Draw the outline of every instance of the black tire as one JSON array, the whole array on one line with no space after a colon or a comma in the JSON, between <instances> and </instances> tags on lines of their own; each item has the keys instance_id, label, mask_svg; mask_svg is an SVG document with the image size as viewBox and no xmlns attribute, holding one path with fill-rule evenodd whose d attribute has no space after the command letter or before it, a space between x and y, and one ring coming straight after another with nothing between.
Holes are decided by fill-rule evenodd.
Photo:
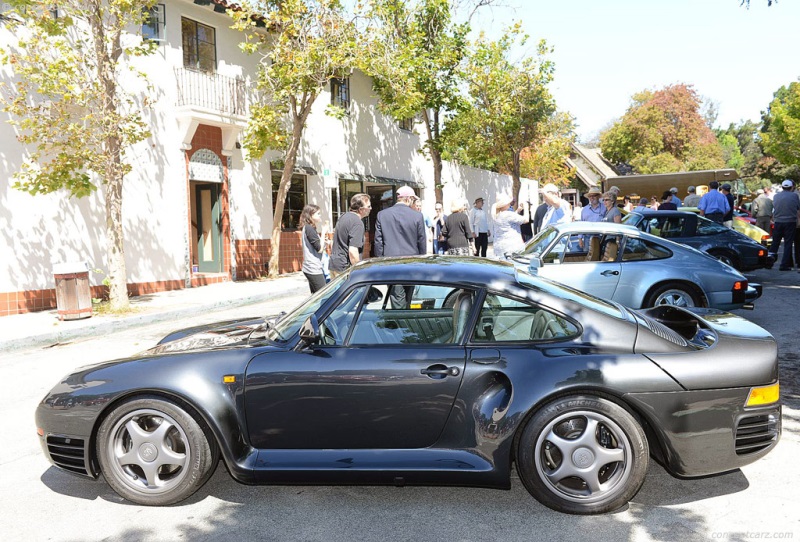
<instances>
[{"instance_id":1,"label":"black tire","mask_svg":"<svg viewBox=\"0 0 800 542\"><path fill-rule=\"evenodd\" d=\"M710 252L709 251L709 255L722 262L727 264L735 269L740 270L739 258L735 255L728 252L718 251Z\"/></svg>"},{"instance_id":2,"label":"black tire","mask_svg":"<svg viewBox=\"0 0 800 542\"><path fill-rule=\"evenodd\" d=\"M580 395L557 399L546 405L530 418L519 439L516 458L519 475L526 488L539 502L556 511L572 514L599 514L612 511L626 505L636 494L643 484L649 461L649 448L644 432L640 425L630 413L616 403L596 396Z\"/></svg>"},{"instance_id":3,"label":"black tire","mask_svg":"<svg viewBox=\"0 0 800 542\"><path fill-rule=\"evenodd\" d=\"M198 490L210 477L218 461L218 450L215 441L209 439L197 421L181 407L160 397L138 397L120 404L104 419L98 430L96 441L96 451L101 470L108 484L122 497L137 504L154 506L174 504L187 498Z\"/></svg>"},{"instance_id":4,"label":"black tire","mask_svg":"<svg viewBox=\"0 0 800 542\"><path fill-rule=\"evenodd\" d=\"M684 307L701 307L701 299L693 287L678 283L667 283L656 288L651 291L645 300L644 307L653 307L657 305L670 305Z\"/></svg>"}]
</instances>

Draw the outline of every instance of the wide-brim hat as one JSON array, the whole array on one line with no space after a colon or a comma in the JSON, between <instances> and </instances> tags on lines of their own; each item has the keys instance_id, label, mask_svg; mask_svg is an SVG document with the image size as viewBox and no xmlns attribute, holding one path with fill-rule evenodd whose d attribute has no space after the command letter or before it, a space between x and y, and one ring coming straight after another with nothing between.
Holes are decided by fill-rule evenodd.
<instances>
[{"instance_id":1,"label":"wide-brim hat","mask_svg":"<svg viewBox=\"0 0 800 542\"><path fill-rule=\"evenodd\" d=\"M508 193L502 193L497 196L495 204L496 207L504 207L510 205L514 199Z\"/></svg>"},{"instance_id":2,"label":"wide-brim hat","mask_svg":"<svg viewBox=\"0 0 800 542\"><path fill-rule=\"evenodd\" d=\"M592 195L596 195L601 196L602 194L602 192L597 188L592 188L588 190L585 195L587 196Z\"/></svg>"}]
</instances>

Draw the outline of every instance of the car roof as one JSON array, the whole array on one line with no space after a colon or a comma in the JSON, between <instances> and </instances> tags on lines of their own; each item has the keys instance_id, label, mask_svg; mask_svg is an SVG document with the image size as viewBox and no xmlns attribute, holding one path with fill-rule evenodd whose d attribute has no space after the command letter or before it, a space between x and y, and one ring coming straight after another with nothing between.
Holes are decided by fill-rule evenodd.
<instances>
[{"instance_id":1,"label":"car roof","mask_svg":"<svg viewBox=\"0 0 800 542\"><path fill-rule=\"evenodd\" d=\"M356 282L393 281L398 279L420 281L420 282L441 281L462 284L468 284L478 287L484 286L493 282L517 283L516 270L513 264L484 258L465 256L440 255L426 255L374 258L362 262L354 266L350 274L350 280Z\"/></svg>"},{"instance_id":2,"label":"car roof","mask_svg":"<svg viewBox=\"0 0 800 542\"><path fill-rule=\"evenodd\" d=\"M550 225L555 226L558 231L563 233L578 232L615 233L634 235L642 232L637 228L630 225L605 222L596 222L576 221L574 222Z\"/></svg>"},{"instance_id":3,"label":"car roof","mask_svg":"<svg viewBox=\"0 0 800 542\"><path fill-rule=\"evenodd\" d=\"M632 211L632 214L638 214L649 217L652 216L668 216L666 215L675 216L699 216L697 213L689 211L671 210L657 210L647 209L649 210L636 211Z\"/></svg>"}]
</instances>

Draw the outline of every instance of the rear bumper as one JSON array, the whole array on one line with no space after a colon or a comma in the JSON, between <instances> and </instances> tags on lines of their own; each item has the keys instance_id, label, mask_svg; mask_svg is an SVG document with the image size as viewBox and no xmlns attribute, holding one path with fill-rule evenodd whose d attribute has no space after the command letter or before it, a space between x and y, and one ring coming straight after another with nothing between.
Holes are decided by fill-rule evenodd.
<instances>
[{"instance_id":1,"label":"rear bumper","mask_svg":"<svg viewBox=\"0 0 800 542\"><path fill-rule=\"evenodd\" d=\"M697 477L730 471L749 464L766 455L777 445L781 432L781 404L776 404L755 408L744 408L750 388L634 394L624 396L649 420L649 433L658 440L659 448L651 441L651 450L672 474L685 477Z\"/></svg>"}]
</instances>

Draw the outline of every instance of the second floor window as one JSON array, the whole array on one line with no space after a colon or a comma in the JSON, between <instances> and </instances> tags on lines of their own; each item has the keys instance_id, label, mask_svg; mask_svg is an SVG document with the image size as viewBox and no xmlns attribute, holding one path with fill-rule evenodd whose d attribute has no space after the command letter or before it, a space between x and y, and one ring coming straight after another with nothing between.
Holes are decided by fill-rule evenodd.
<instances>
[{"instance_id":1,"label":"second floor window","mask_svg":"<svg viewBox=\"0 0 800 542\"><path fill-rule=\"evenodd\" d=\"M142 25L142 36L144 40L160 42L164 41L165 37L165 4L156 4L148 10L146 10L147 18Z\"/></svg>"},{"instance_id":2,"label":"second floor window","mask_svg":"<svg viewBox=\"0 0 800 542\"><path fill-rule=\"evenodd\" d=\"M408 131L413 131L414 123L414 117L409 117L407 118L401 119L398 121L398 125L401 130Z\"/></svg>"},{"instance_id":3,"label":"second floor window","mask_svg":"<svg viewBox=\"0 0 800 542\"><path fill-rule=\"evenodd\" d=\"M196 69L212 73L216 71L216 55L215 32L214 28L208 26L190 19L182 18L182 38L184 67Z\"/></svg>"},{"instance_id":4,"label":"second floor window","mask_svg":"<svg viewBox=\"0 0 800 542\"><path fill-rule=\"evenodd\" d=\"M331 105L342 107L345 111L349 111L350 101L350 91L349 78L333 78L330 83L331 87Z\"/></svg>"}]
</instances>

